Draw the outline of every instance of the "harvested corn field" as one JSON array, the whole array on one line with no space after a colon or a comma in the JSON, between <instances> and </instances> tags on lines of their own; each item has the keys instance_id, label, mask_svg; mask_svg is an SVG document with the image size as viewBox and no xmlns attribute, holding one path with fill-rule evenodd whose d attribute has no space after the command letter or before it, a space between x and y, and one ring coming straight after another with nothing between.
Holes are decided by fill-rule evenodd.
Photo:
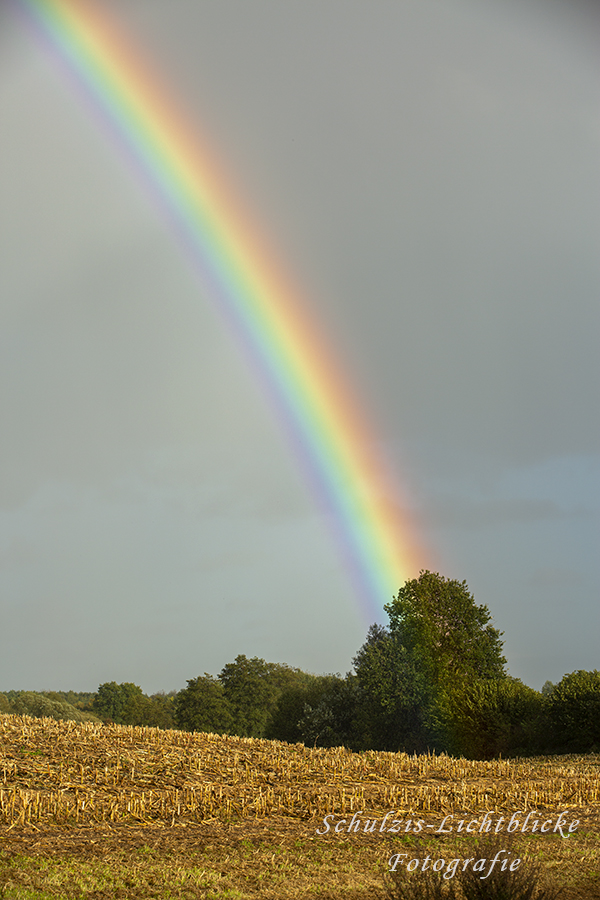
<instances>
[{"instance_id":1,"label":"harvested corn field","mask_svg":"<svg viewBox=\"0 0 600 900\"><path fill-rule=\"evenodd\" d=\"M518 834L519 852L539 862L567 900L600 898L599 792L600 788L600 757L594 755L525 760L470 761L446 757L320 749L268 741L132 727L4 716L0 718L0 895L20 900L101 900L105 898L237 898L241 900L293 900L300 898L375 900L381 898L389 857L400 850L419 855L418 837L439 856L468 856L476 836L366 832L362 823L395 810L397 818L438 824L448 815L481 818L486 811L506 823L514 811L545 811L544 820L569 809L568 820L580 823L574 834ZM324 828L325 815L330 823L358 821L356 830Z\"/></svg>"},{"instance_id":2,"label":"harvested corn field","mask_svg":"<svg viewBox=\"0 0 600 900\"><path fill-rule=\"evenodd\" d=\"M591 756L527 760L471 761L443 756L410 756L400 753L353 753L342 748L315 749L263 740L91 723L76 723L5 715L0 718L0 823L7 825L46 824L177 822L216 819L285 817L308 819L369 809L374 813L396 808L408 814L498 812L577 809L590 816L600 803L600 758Z\"/></svg>"}]
</instances>

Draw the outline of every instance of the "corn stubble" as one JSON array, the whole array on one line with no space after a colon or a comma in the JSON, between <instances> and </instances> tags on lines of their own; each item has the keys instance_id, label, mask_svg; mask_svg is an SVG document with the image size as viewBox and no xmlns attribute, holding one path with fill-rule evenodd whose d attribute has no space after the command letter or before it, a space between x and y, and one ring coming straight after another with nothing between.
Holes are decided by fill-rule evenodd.
<instances>
[{"instance_id":1,"label":"corn stubble","mask_svg":"<svg viewBox=\"0 0 600 900\"><path fill-rule=\"evenodd\" d=\"M162 731L155 728L77 723L10 715L0 716L0 826L113 823L162 824L253 818L284 817L321 820L327 814L341 815L361 810L373 815L393 808L417 816L478 813L486 810L501 814L520 809L557 810L595 808L600 798L600 760L596 757L559 757L551 759L474 761L434 755L413 756L381 752L353 753L343 748L315 749L272 741L211 734Z\"/></svg>"}]
</instances>

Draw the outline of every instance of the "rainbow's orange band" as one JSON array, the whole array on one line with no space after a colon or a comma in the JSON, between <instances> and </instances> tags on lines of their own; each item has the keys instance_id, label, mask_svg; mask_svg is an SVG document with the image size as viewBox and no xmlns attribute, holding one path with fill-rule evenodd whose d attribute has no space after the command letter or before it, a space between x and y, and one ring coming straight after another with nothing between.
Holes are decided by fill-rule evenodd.
<instances>
[{"instance_id":1,"label":"rainbow's orange band","mask_svg":"<svg viewBox=\"0 0 600 900\"><path fill-rule=\"evenodd\" d=\"M415 538L414 524L399 510L397 497L373 451L372 432L362 412L358 411L315 327L302 310L302 305L277 272L277 267L257 243L241 212L235 208L217 168L198 147L198 137L187 134L183 117L172 114L173 107L110 22L89 0L21 0L21 6L31 15L117 131L176 222L213 297L241 335L262 372L311 481L333 519L347 565L358 588L360 601L369 620L381 619L382 604L389 601L406 579L414 576L425 561Z\"/></svg>"}]
</instances>

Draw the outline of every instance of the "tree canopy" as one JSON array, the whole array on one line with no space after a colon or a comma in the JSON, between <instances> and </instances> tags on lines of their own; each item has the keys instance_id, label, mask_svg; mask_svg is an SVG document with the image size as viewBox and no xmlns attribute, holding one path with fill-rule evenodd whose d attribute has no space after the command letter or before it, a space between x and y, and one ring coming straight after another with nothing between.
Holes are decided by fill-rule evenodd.
<instances>
[{"instance_id":1,"label":"tree canopy","mask_svg":"<svg viewBox=\"0 0 600 900\"><path fill-rule=\"evenodd\" d=\"M285 688L306 678L305 673L283 664L266 662L263 658L254 657L249 659L243 654L239 654L233 663L226 664L218 676L233 715L233 725L236 733L243 736L256 737L264 736L270 720L276 711L278 699Z\"/></svg>"},{"instance_id":2,"label":"tree canopy","mask_svg":"<svg viewBox=\"0 0 600 900\"><path fill-rule=\"evenodd\" d=\"M101 718L119 724L136 724L138 708L143 701L144 697L141 687L131 683L124 683L118 684L114 681L100 684L92 704L93 712Z\"/></svg>"},{"instance_id":3,"label":"tree canopy","mask_svg":"<svg viewBox=\"0 0 600 900\"><path fill-rule=\"evenodd\" d=\"M507 674L501 633L493 624L487 605L477 605L466 584L425 570L416 579L408 580L385 609L390 625L372 625L353 661L354 673L315 675L290 666L240 654L215 677L208 674L190 679L183 691L146 695L133 683L104 682L94 694L69 691L8 691L0 694L0 715L23 714L81 721L89 720L214 732L303 743L321 747L342 745L350 749L421 752L429 749L480 758L502 755L597 751L600 746L600 671L575 671L556 684L547 680L540 693Z\"/></svg>"},{"instance_id":4,"label":"tree canopy","mask_svg":"<svg viewBox=\"0 0 600 900\"><path fill-rule=\"evenodd\" d=\"M504 677L506 660L502 653L501 633L491 625L491 615L486 605L477 605L465 582L447 579L441 575L424 570L417 579L407 581L393 601L384 607L390 618L390 633L416 657L420 666L436 689L441 689L461 679L468 678L488 679Z\"/></svg>"},{"instance_id":5,"label":"tree canopy","mask_svg":"<svg viewBox=\"0 0 600 900\"><path fill-rule=\"evenodd\" d=\"M189 731L224 733L230 732L233 727L233 715L222 685L218 680L206 672L204 675L187 681L187 687L179 692L175 701L175 722L179 727Z\"/></svg>"},{"instance_id":6,"label":"tree canopy","mask_svg":"<svg viewBox=\"0 0 600 900\"><path fill-rule=\"evenodd\" d=\"M449 724L457 691L467 682L505 678L505 665L500 632L491 625L491 617L487 607L477 605L466 584L425 570L415 579L407 581L390 604L385 607L389 617L389 627L373 625L353 662L359 687L356 722L363 741L375 749L421 751L428 748L447 749L451 735Z\"/></svg>"},{"instance_id":7,"label":"tree canopy","mask_svg":"<svg viewBox=\"0 0 600 900\"><path fill-rule=\"evenodd\" d=\"M410 752L426 748L428 742L427 713L431 699L431 691L424 672L419 666L417 657L402 642L399 635L390 633L390 629L374 624L369 630L366 641L355 656L353 662L359 688L357 700L358 706L356 720L364 747L392 751L405 750Z\"/></svg>"}]
</instances>

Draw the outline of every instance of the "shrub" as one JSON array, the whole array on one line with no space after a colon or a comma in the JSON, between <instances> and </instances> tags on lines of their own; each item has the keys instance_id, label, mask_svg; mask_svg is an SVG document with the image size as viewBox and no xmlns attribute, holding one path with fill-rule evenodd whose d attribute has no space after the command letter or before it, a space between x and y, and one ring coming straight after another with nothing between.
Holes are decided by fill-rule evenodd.
<instances>
[{"instance_id":1,"label":"shrub","mask_svg":"<svg viewBox=\"0 0 600 900\"><path fill-rule=\"evenodd\" d=\"M553 735L556 749L568 752L592 752L600 750L600 672L596 670L589 671L579 670L563 676L561 681L552 688L546 699L546 706L549 728L549 733Z\"/></svg>"},{"instance_id":2,"label":"shrub","mask_svg":"<svg viewBox=\"0 0 600 900\"><path fill-rule=\"evenodd\" d=\"M472 865L459 873L459 881L465 900L554 900L559 896L558 888L542 882L540 866L530 861L524 859L515 870L511 871L509 865L502 867L502 859L508 856L500 857L499 862L488 872L491 860L501 851L514 851L514 842L505 836L490 835L479 841L471 852L476 860L483 859L487 861L483 876ZM518 859L512 852L513 859Z\"/></svg>"},{"instance_id":3,"label":"shrub","mask_svg":"<svg viewBox=\"0 0 600 900\"><path fill-rule=\"evenodd\" d=\"M512 872L509 864L517 860L512 836L506 835L486 835L469 850L464 847L447 854L448 859L439 871L433 871L433 861L424 872L422 862L432 851L424 842L417 842L411 846L411 851L422 863L410 873L404 864L386 874L385 883L387 900L467 900L555 900L559 895L559 889L543 880L539 865L523 859ZM508 865L502 866L504 860L510 860Z\"/></svg>"},{"instance_id":4,"label":"shrub","mask_svg":"<svg viewBox=\"0 0 600 900\"><path fill-rule=\"evenodd\" d=\"M384 882L387 900L458 900L459 896L454 881L443 877L443 873L434 871L430 868L423 872L420 868L415 871L409 872L405 866L401 866L393 871L386 873ZM424 859L427 855L427 850L424 844L418 842L410 849L419 858Z\"/></svg>"},{"instance_id":5,"label":"shrub","mask_svg":"<svg viewBox=\"0 0 600 900\"><path fill-rule=\"evenodd\" d=\"M67 702L55 700L49 698L40 693L29 691L19 691L14 693L8 712L20 715L27 715L40 718L46 717L61 720L80 722L89 721L98 721L97 717L89 713L76 709Z\"/></svg>"},{"instance_id":6,"label":"shrub","mask_svg":"<svg viewBox=\"0 0 600 900\"><path fill-rule=\"evenodd\" d=\"M517 679L507 677L500 679L478 680L453 689L444 699L452 752L476 759L487 759L499 756L533 753L537 751L539 742L538 736L543 710L543 698L540 694Z\"/></svg>"}]
</instances>

